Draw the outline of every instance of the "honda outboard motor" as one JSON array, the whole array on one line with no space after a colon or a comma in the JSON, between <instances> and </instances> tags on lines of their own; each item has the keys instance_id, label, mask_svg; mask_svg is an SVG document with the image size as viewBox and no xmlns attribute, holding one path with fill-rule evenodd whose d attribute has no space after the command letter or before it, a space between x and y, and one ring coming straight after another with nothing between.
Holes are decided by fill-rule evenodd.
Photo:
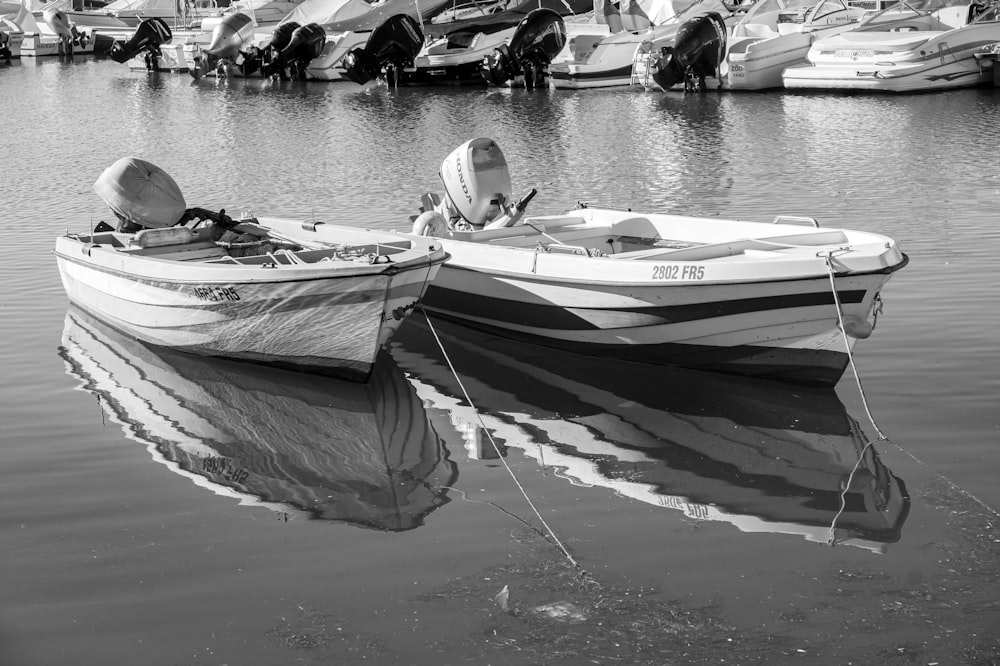
<instances>
[{"instance_id":1,"label":"honda outboard motor","mask_svg":"<svg viewBox=\"0 0 1000 666\"><path fill-rule=\"evenodd\" d=\"M565 47L567 40L564 20L555 10L545 8L531 10L518 25L508 43L495 49L492 54L484 58L480 70L487 82L500 86L504 85L519 75L524 75L525 88L534 88L543 84L547 68L555 56Z\"/></svg>"},{"instance_id":2,"label":"honda outboard motor","mask_svg":"<svg viewBox=\"0 0 1000 666\"><path fill-rule=\"evenodd\" d=\"M202 50L201 55L195 58L195 67L191 69L192 76L197 79L218 65L221 60L231 60L236 58L245 46L251 43L254 33L254 22L248 15L241 13L234 13L227 16L214 28L209 46Z\"/></svg>"},{"instance_id":3,"label":"honda outboard motor","mask_svg":"<svg viewBox=\"0 0 1000 666\"><path fill-rule=\"evenodd\" d=\"M359 84L363 84L370 80L383 77L392 88L398 84L400 71L406 67L411 66L423 43L423 34L417 21L412 15L400 14L391 17L381 24L373 31L364 47L352 49L344 56L343 63L346 78Z\"/></svg>"},{"instance_id":4,"label":"honda outboard motor","mask_svg":"<svg viewBox=\"0 0 1000 666\"><path fill-rule=\"evenodd\" d=\"M160 17L142 20L131 39L124 43L117 41L112 45L109 54L114 61L121 63L125 63L142 52L146 52L146 67L150 70L157 69L158 60L161 53L159 47L172 39L172 33L166 22Z\"/></svg>"},{"instance_id":5,"label":"honda outboard motor","mask_svg":"<svg viewBox=\"0 0 1000 666\"><path fill-rule=\"evenodd\" d=\"M295 22L280 25L275 31L270 47L272 55L270 62L266 63L261 69L265 76L278 75L284 77L286 68L290 69L291 78L298 80L305 80L306 65L322 53L326 40L325 30L318 23L311 23L295 28L288 37L287 44L282 46L278 39L279 29L286 25L291 25ZM280 38L284 39L285 33Z\"/></svg>"}]
</instances>

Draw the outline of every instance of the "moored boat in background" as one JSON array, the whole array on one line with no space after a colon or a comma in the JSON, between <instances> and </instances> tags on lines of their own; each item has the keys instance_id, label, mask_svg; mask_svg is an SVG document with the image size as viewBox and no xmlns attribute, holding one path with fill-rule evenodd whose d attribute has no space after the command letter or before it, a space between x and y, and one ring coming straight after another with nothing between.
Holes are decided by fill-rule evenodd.
<instances>
[{"instance_id":1,"label":"moored boat in background","mask_svg":"<svg viewBox=\"0 0 1000 666\"><path fill-rule=\"evenodd\" d=\"M990 83L993 79L991 68L984 67L976 56L986 44L1000 42L1000 5L952 0L909 0L891 6L866 18L856 28L814 42L807 53L808 63L787 68L782 76L785 88L803 90L838 90L892 92L921 92L971 87Z\"/></svg>"}]
</instances>

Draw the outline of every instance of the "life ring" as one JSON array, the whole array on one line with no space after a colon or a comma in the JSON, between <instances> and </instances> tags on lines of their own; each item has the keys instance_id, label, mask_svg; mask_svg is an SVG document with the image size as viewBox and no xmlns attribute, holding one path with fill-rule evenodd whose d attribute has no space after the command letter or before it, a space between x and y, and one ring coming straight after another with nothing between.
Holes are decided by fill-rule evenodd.
<instances>
[{"instance_id":1,"label":"life ring","mask_svg":"<svg viewBox=\"0 0 1000 666\"><path fill-rule=\"evenodd\" d=\"M417 217L414 221L412 231L413 235L441 237L447 234L447 224L445 219L438 211L426 211Z\"/></svg>"}]
</instances>

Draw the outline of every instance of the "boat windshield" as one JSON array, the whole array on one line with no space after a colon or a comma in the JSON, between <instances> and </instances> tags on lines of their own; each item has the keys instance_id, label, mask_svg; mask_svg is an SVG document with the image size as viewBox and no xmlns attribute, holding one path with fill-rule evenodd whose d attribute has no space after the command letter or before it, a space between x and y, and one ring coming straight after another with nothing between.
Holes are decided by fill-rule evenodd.
<instances>
[{"instance_id":1,"label":"boat windshield","mask_svg":"<svg viewBox=\"0 0 1000 666\"><path fill-rule=\"evenodd\" d=\"M873 23L881 23L908 18L926 16L930 15L936 11L950 7L965 6L969 3L958 0L899 0L898 2L865 18L861 25Z\"/></svg>"},{"instance_id":2,"label":"boat windshield","mask_svg":"<svg viewBox=\"0 0 1000 666\"><path fill-rule=\"evenodd\" d=\"M994 4L991 6L985 7L982 12L978 14L972 23L991 23L1000 22L1000 4Z\"/></svg>"},{"instance_id":3,"label":"boat windshield","mask_svg":"<svg viewBox=\"0 0 1000 666\"><path fill-rule=\"evenodd\" d=\"M775 12L785 12L799 10L804 10L811 7L815 4L815 0L757 0L739 23L754 23L758 17Z\"/></svg>"},{"instance_id":4,"label":"boat windshield","mask_svg":"<svg viewBox=\"0 0 1000 666\"><path fill-rule=\"evenodd\" d=\"M837 12L847 11L850 8L844 0L822 0L811 7L805 15L804 19L807 23Z\"/></svg>"},{"instance_id":5,"label":"boat windshield","mask_svg":"<svg viewBox=\"0 0 1000 666\"><path fill-rule=\"evenodd\" d=\"M720 0L697 0L681 11L675 14L670 20L671 23L676 22L682 23L694 17L712 12L718 12L724 17L731 13L728 7Z\"/></svg>"}]
</instances>

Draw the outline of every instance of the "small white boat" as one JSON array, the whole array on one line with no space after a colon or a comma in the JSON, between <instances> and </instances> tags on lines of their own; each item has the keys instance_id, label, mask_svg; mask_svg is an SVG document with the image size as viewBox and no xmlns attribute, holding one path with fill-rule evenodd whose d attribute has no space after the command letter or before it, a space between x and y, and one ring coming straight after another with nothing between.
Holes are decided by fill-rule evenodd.
<instances>
[{"instance_id":1,"label":"small white boat","mask_svg":"<svg viewBox=\"0 0 1000 666\"><path fill-rule=\"evenodd\" d=\"M822 385L835 385L849 362L849 346L869 335L881 306L880 289L909 260L892 239L874 233L823 227L810 218L775 215L772 223L706 218L582 206L561 214L525 217L524 208L531 195L510 206L510 178L503 153L491 139L480 138L467 142L447 157L440 171L446 195L439 203L425 195L424 213L415 219L413 233L437 236L450 256L422 302L426 311L507 337L599 357L775 377ZM295 233L303 241L337 240L320 226Z\"/></svg>"},{"instance_id":2,"label":"small white boat","mask_svg":"<svg viewBox=\"0 0 1000 666\"><path fill-rule=\"evenodd\" d=\"M971 87L991 83L994 73L976 57L985 45L1000 41L1000 5L950 0L906 0L865 18L856 28L815 41L807 53L808 64L786 68L783 77L784 87L791 89L813 89L892 92L921 92Z\"/></svg>"},{"instance_id":3,"label":"small white boat","mask_svg":"<svg viewBox=\"0 0 1000 666\"><path fill-rule=\"evenodd\" d=\"M750 10L744 19L735 25L728 41L726 61L722 67L723 87L735 90L763 90L783 87L782 74L787 67L804 63L810 46L815 41L853 28L870 12L862 7L853 6L846 0L759 0Z\"/></svg>"},{"instance_id":4,"label":"small white boat","mask_svg":"<svg viewBox=\"0 0 1000 666\"><path fill-rule=\"evenodd\" d=\"M119 219L117 228L103 222L87 233L66 233L56 239L55 252L65 290L71 301L140 340L159 346L205 355L235 358L363 381L370 375L377 353L418 303L446 257L438 239L405 238L394 234L326 224L320 221L271 218L233 220L224 214L188 207L172 177L146 161L124 157L106 170L93 186ZM306 246L285 242L277 235L305 227L331 227L324 237L337 242Z\"/></svg>"}]
</instances>

